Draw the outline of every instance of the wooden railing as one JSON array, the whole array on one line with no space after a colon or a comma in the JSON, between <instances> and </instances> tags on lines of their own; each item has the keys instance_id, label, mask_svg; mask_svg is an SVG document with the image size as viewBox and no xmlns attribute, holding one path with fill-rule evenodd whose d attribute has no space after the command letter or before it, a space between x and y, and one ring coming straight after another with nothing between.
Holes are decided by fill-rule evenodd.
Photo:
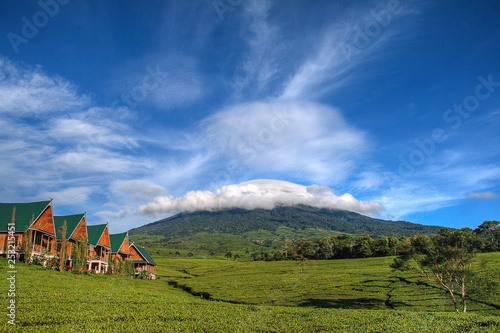
<instances>
[{"instance_id":1,"label":"wooden railing","mask_svg":"<svg viewBox=\"0 0 500 333\"><path fill-rule=\"evenodd\" d=\"M108 260L107 256L101 256L97 255L91 260L97 260L101 261L108 262Z\"/></svg>"},{"instance_id":2,"label":"wooden railing","mask_svg":"<svg viewBox=\"0 0 500 333\"><path fill-rule=\"evenodd\" d=\"M154 268L151 268L147 266L142 266L140 267L136 267L135 270L136 273L139 273L143 271L147 271L153 274L154 274Z\"/></svg>"},{"instance_id":3,"label":"wooden railing","mask_svg":"<svg viewBox=\"0 0 500 333\"><path fill-rule=\"evenodd\" d=\"M38 244L34 244L33 250L41 253L47 253L48 251L46 247Z\"/></svg>"}]
</instances>

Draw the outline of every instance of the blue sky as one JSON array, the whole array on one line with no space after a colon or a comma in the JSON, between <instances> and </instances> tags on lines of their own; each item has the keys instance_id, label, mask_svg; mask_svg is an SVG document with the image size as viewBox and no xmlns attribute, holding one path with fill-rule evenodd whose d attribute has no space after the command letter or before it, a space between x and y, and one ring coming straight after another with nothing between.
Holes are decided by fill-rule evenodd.
<instances>
[{"instance_id":1,"label":"blue sky","mask_svg":"<svg viewBox=\"0 0 500 333\"><path fill-rule=\"evenodd\" d=\"M98 1L42 0L38 1L0 1L0 202L13 202L54 199L55 215L87 212L88 224L108 222L115 233L185 210L270 207L276 204L303 204L351 210L386 219L399 219L426 224L473 228L486 220L500 220L500 1L314 1L241 1L237 0L175 1Z\"/></svg>"}]
</instances>

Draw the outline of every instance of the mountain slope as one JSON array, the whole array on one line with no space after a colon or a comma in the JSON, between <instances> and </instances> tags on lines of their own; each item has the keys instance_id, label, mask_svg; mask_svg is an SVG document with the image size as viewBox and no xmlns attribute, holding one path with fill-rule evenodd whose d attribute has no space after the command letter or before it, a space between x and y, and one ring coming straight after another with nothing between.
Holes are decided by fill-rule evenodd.
<instances>
[{"instance_id":1,"label":"mountain slope","mask_svg":"<svg viewBox=\"0 0 500 333\"><path fill-rule=\"evenodd\" d=\"M270 210L258 209L254 210L234 209L212 212L202 211L204 212L183 213L136 228L129 230L130 235L141 234L162 236L166 238L180 238L194 235L198 233L221 233L237 235L243 235L265 229L273 234L280 228L290 228L298 231L312 229L318 229L351 234L367 234L373 237L393 235L397 237L413 235L417 233L434 234L442 227L422 225L403 221L390 221L371 218L357 213L340 210L322 209L299 205L294 207L280 206Z\"/></svg>"}]
</instances>

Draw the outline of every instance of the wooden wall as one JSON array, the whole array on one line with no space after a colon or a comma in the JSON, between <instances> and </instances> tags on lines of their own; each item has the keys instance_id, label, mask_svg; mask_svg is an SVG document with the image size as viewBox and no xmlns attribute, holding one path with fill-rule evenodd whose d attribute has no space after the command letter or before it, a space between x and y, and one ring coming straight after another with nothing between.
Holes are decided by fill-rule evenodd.
<instances>
[{"instance_id":1,"label":"wooden wall","mask_svg":"<svg viewBox=\"0 0 500 333\"><path fill-rule=\"evenodd\" d=\"M55 236L54 221L53 223L52 207L50 204L48 207L42 214L38 220L36 220L32 227L34 229L42 230L43 231L49 233L54 237Z\"/></svg>"},{"instance_id":2,"label":"wooden wall","mask_svg":"<svg viewBox=\"0 0 500 333\"><path fill-rule=\"evenodd\" d=\"M87 240L87 239L86 218L84 216L82 220L79 224L71 236L71 238L78 240Z\"/></svg>"},{"instance_id":3,"label":"wooden wall","mask_svg":"<svg viewBox=\"0 0 500 333\"><path fill-rule=\"evenodd\" d=\"M106 227L102 235L97 244L105 246L109 248L111 247L109 238L109 234L108 227Z\"/></svg>"},{"instance_id":4,"label":"wooden wall","mask_svg":"<svg viewBox=\"0 0 500 333\"><path fill-rule=\"evenodd\" d=\"M129 247L130 251L130 255L129 260L143 260L143 258L138 251L137 251L135 247L131 246Z\"/></svg>"}]
</instances>

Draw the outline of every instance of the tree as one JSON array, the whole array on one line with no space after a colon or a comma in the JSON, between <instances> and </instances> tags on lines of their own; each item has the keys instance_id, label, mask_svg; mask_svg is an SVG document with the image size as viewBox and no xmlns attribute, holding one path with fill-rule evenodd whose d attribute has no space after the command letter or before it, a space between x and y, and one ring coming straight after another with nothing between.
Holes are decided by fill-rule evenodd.
<instances>
[{"instance_id":1,"label":"tree","mask_svg":"<svg viewBox=\"0 0 500 333\"><path fill-rule=\"evenodd\" d=\"M390 254L390 252L389 239L385 237L377 239L372 242L373 248L373 256L386 256Z\"/></svg>"},{"instance_id":2,"label":"tree","mask_svg":"<svg viewBox=\"0 0 500 333\"><path fill-rule=\"evenodd\" d=\"M331 237L325 237L319 241L318 257L322 259L329 259L333 258L334 254L334 243Z\"/></svg>"},{"instance_id":3,"label":"tree","mask_svg":"<svg viewBox=\"0 0 500 333\"><path fill-rule=\"evenodd\" d=\"M82 238L77 240L72 246L72 250L71 254L72 264L75 269L75 270L86 269L87 267L87 258L88 244L87 239L88 238L84 237Z\"/></svg>"},{"instance_id":4,"label":"tree","mask_svg":"<svg viewBox=\"0 0 500 333\"><path fill-rule=\"evenodd\" d=\"M225 255L225 256L228 260L232 257L232 253L231 252L227 252Z\"/></svg>"},{"instance_id":5,"label":"tree","mask_svg":"<svg viewBox=\"0 0 500 333\"><path fill-rule=\"evenodd\" d=\"M28 227L24 233L24 235L21 247L22 247L24 255L24 262L26 263L30 263L32 258L33 247L32 232ZM30 225L33 223L34 219L34 213L31 220Z\"/></svg>"},{"instance_id":6,"label":"tree","mask_svg":"<svg viewBox=\"0 0 500 333\"><path fill-rule=\"evenodd\" d=\"M334 238L334 257L337 258L347 258L352 257L353 238L349 235L342 235Z\"/></svg>"},{"instance_id":7,"label":"tree","mask_svg":"<svg viewBox=\"0 0 500 333\"><path fill-rule=\"evenodd\" d=\"M500 251L500 221L485 221L475 229L474 232L479 235L483 238L485 242L484 246L484 250L490 252L496 251Z\"/></svg>"},{"instance_id":8,"label":"tree","mask_svg":"<svg viewBox=\"0 0 500 333\"><path fill-rule=\"evenodd\" d=\"M431 282L438 284L449 296L453 302L456 312L460 312L459 307L459 301L461 304L461 309L464 314L467 310L467 301L474 292L474 289L481 285L481 280L472 270L472 265L474 261L474 255L481 243L470 228L466 228L459 230L455 230L447 228L443 228L432 239L425 235L420 234L412 237L400 247L400 256L395 259L391 267L398 270L408 270L413 269L418 271L422 274ZM412 261L415 265L411 265Z\"/></svg>"},{"instance_id":9,"label":"tree","mask_svg":"<svg viewBox=\"0 0 500 333\"><path fill-rule=\"evenodd\" d=\"M369 236L365 235L367 236L362 236L356 239L355 243L352 249L356 257L360 257L364 258L372 256L372 247L373 239Z\"/></svg>"},{"instance_id":10,"label":"tree","mask_svg":"<svg viewBox=\"0 0 500 333\"><path fill-rule=\"evenodd\" d=\"M303 241L296 245L296 255L297 257L301 257L312 258L316 253L315 244L309 241Z\"/></svg>"},{"instance_id":11,"label":"tree","mask_svg":"<svg viewBox=\"0 0 500 333\"><path fill-rule=\"evenodd\" d=\"M303 273L303 269L308 263L308 258L301 256L300 256L295 260L297 260L300 268L300 273Z\"/></svg>"},{"instance_id":12,"label":"tree","mask_svg":"<svg viewBox=\"0 0 500 333\"><path fill-rule=\"evenodd\" d=\"M388 239L388 243L390 256L391 255L397 255L397 248L399 244L399 241L397 237L391 235Z\"/></svg>"},{"instance_id":13,"label":"tree","mask_svg":"<svg viewBox=\"0 0 500 333\"><path fill-rule=\"evenodd\" d=\"M59 271L63 271L67 258L67 244L66 240L67 224L65 219L63 225L58 230L58 232L61 236L61 241L59 245L60 247L58 255L59 255Z\"/></svg>"},{"instance_id":14,"label":"tree","mask_svg":"<svg viewBox=\"0 0 500 333\"><path fill-rule=\"evenodd\" d=\"M235 261L239 260L237 259L241 257L237 254L235 254L234 257Z\"/></svg>"}]
</instances>

